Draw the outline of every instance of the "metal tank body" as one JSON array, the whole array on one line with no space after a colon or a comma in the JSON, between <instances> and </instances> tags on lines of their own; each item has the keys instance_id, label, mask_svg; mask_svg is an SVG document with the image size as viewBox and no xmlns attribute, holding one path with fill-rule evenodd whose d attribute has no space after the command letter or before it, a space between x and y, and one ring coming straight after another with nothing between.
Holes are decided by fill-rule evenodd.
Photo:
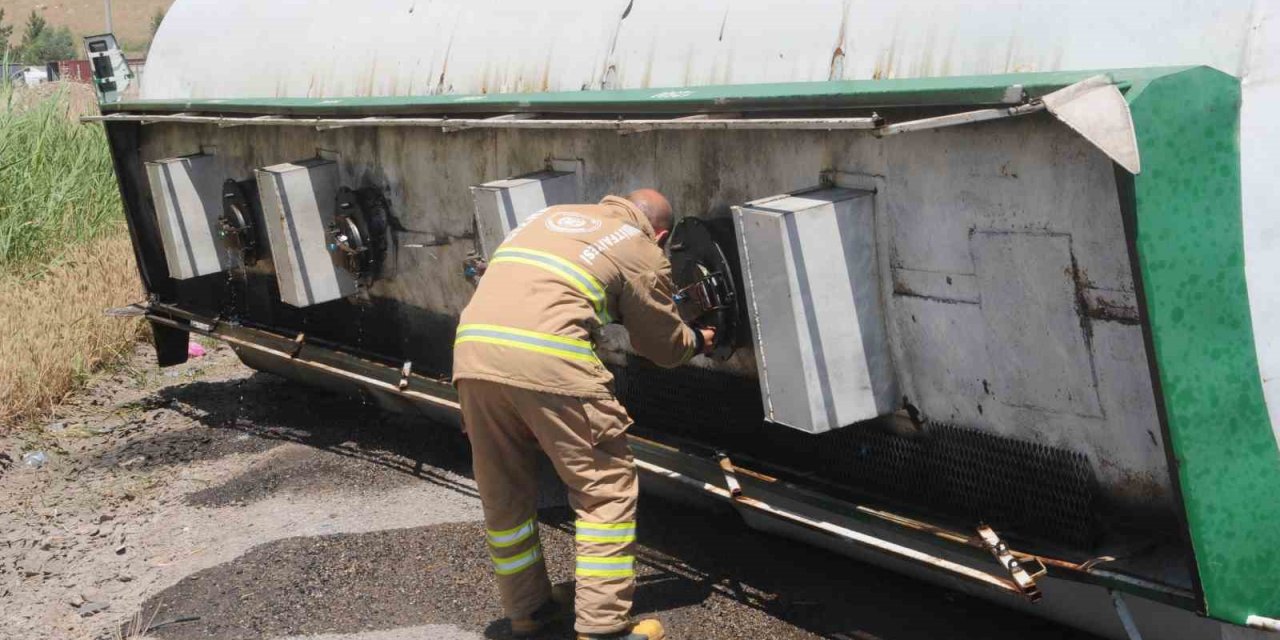
<instances>
[{"instance_id":1,"label":"metal tank body","mask_svg":"<svg viewBox=\"0 0 1280 640\"><path fill-rule=\"evenodd\" d=\"M760 0L693 3L664 0L552 1L539 4L536 12L519 2L368 0L355 9L341 4L235 1L223 2L179 1L169 13L152 46L141 93L144 99L317 98L564 91L830 80L937 77L1021 72L1189 65L1208 65L1243 79L1241 132L1247 265L1261 373L1274 425L1280 425L1280 278L1272 277L1280 261L1280 186L1271 176L1280 145L1280 3L1275 0L1235 0L1216 2L1136 0L1033 3L1006 0L951 2L916 0L888 3L809 0L779 4Z\"/></svg>"},{"instance_id":2,"label":"metal tank body","mask_svg":"<svg viewBox=\"0 0 1280 640\"><path fill-rule=\"evenodd\" d=\"M155 38L139 100L103 107L157 326L223 337L249 364L345 391L360 388L388 406L449 418L456 406L447 383L456 318L475 288L467 270L479 246L477 197L524 175L576 176L576 184L555 188L587 200L654 184L669 193L679 215L739 226L719 237L732 253L756 252L752 270L806 264L794 251L860 253L847 272L876 327L860 334L877 397L851 413L878 427L812 419L805 431L760 421L773 410L758 335L746 337L732 358L660 373L628 353L624 332L611 328L598 338L600 356L616 371L620 393L648 437L678 436L698 443L684 458L637 439L639 458L654 484L669 482L735 501L753 523L861 555L831 528L876 534L915 549L934 549L938 535L878 509L895 508L957 528L988 520L1054 564L1038 611L1109 636L1123 633L1117 622L1081 617L1099 588L1126 590L1143 624L1192 637L1226 637L1246 631L1188 623L1170 612L1195 609L1233 624L1263 626L1280 614L1271 596L1237 592L1237 582L1264 581L1275 508L1251 503L1279 477L1280 322L1280 217L1271 167L1280 142L1275 2L1158 3L837 2L681 4L665 1L523 3L373 0L354 10L334 2L176 2ZM247 210L270 211L258 254L212 275L178 280L167 273L144 163L197 155ZM790 193L792 212L812 209L803 198L862 198L856 243L799 242L772 255L741 232L752 211ZM311 305L311 291L282 295L273 256L301 221L336 240L307 249L344 283L334 301ZM799 470L877 506L829 510L816 486L741 479L748 503L716 491L732 482L696 446L736 453L766 468ZM1063 113L1044 114L1042 101L1084 81L1121 101L1132 157ZM335 228L355 201L382 212L388 245L376 264L345 262ZM289 220L293 208L262 175L298 163L325 168L322 220ZM981 593L958 569L943 577L874 546L871 560ZM980 540L969 536L969 552L937 551L972 567L992 563ZM811 331L842 336L844 346L860 340L835 318L811 318ZM724 405L665 414L659 407L717 393ZM980 113L944 129L928 118ZM707 119L757 121L758 128L698 122ZM1086 559L1116 555L1098 571ZM746 285L747 302L769 290ZM803 330L785 344L807 345Z\"/></svg>"}]
</instances>

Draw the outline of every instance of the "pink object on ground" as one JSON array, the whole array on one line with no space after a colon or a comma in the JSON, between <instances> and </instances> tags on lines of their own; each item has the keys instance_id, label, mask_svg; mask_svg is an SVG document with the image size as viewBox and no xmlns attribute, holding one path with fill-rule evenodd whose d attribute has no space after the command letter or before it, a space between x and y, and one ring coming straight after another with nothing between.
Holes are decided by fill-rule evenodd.
<instances>
[{"instance_id":1,"label":"pink object on ground","mask_svg":"<svg viewBox=\"0 0 1280 640\"><path fill-rule=\"evenodd\" d=\"M188 349L188 356L197 358L206 355L206 349L196 342L189 342Z\"/></svg>"}]
</instances>

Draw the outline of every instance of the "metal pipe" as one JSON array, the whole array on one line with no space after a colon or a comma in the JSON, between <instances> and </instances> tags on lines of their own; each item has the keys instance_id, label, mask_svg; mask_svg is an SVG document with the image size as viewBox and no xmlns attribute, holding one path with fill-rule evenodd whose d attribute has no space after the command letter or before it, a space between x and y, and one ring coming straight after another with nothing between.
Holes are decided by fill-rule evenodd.
<instances>
[{"instance_id":1,"label":"metal pipe","mask_svg":"<svg viewBox=\"0 0 1280 640\"><path fill-rule=\"evenodd\" d=\"M148 320L176 328L195 332L222 340L230 344L245 348L293 362L353 381L368 385L386 391L411 398L421 400L438 406L460 412L460 403L443 399L432 395L406 389L402 390L396 385L317 362L298 358L288 353L231 336L215 329L206 331L154 314L148 314Z\"/></svg>"},{"instance_id":2,"label":"metal pipe","mask_svg":"<svg viewBox=\"0 0 1280 640\"><path fill-rule=\"evenodd\" d=\"M916 131L949 127L1020 116L1027 115L1044 110L1046 106L1041 102L1037 101L1030 103L1008 108L987 109L965 112L886 125L877 129L874 134L881 137Z\"/></svg>"},{"instance_id":3,"label":"metal pipe","mask_svg":"<svg viewBox=\"0 0 1280 640\"><path fill-rule=\"evenodd\" d=\"M1118 591L1112 589L1108 589L1113 605L1129 639L1130 640L1143 640L1142 636L1133 618L1130 610Z\"/></svg>"},{"instance_id":4,"label":"metal pipe","mask_svg":"<svg viewBox=\"0 0 1280 640\"><path fill-rule=\"evenodd\" d=\"M539 119L510 114L489 118L393 117L338 118L273 116L204 116L184 114L141 114L121 113L81 117L81 122L119 122L211 124L221 127L252 126L304 126L324 130L354 127L428 127L451 131L474 129L523 129L546 130L567 129L590 130L612 130L624 133L637 133L654 130L840 130L867 131L879 137L1029 115L1046 109L1042 102L1038 101L1008 108L984 109L885 125L879 116L839 118L701 118L690 116L668 119Z\"/></svg>"},{"instance_id":5,"label":"metal pipe","mask_svg":"<svg viewBox=\"0 0 1280 640\"><path fill-rule=\"evenodd\" d=\"M1013 595L1023 595L1017 586L1006 580L946 559L934 556L891 542L829 523L784 510L746 496L733 496L730 491L688 477L675 471L663 468L638 458L635 464L640 468L655 474L704 491L739 506L747 507L857 545L869 548L904 559L923 563L953 574L979 582L985 585Z\"/></svg>"},{"instance_id":6,"label":"metal pipe","mask_svg":"<svg viewBox=\"0 0 1280 640\"><path fill-rule=\"evenodd\" d=\"M1195 600L1195 594L1188 590L1173 587L1130 575L1097 568L1099 564L1116 560L1109 556L1101 556L1081 563L1010 549L1011 553L1020 561L1035 560L1046 566L1083 576L1089 576L1130 586L1142 591L1161 594L1170 598L1191 602ZM861 505L852 505L853 509L861 513L904 528L932 535L948 542L973 548L986 550L979 537L948 529L893 513ZM775 478L733 464L732 468L737 473L750 476L771 483L779 481ZM646 444L668 448L656 442L640 439Z\"/></svg>"},{"instance_id":7,"label":"metal pipe","mask_svg":"<svg viewBox=\"0 0 1280 640\"><path fill-rule=\"evenodd\" d=\"M1246 621L1248 627L1256 629L1280 633L1280 619L1266 617L1254 615L1249 615Z\"/></svg>"},{"instance_id":8,"label":"metal pipe","mask_svg":"<svg viewBox=\"0 0 1280 640\"><path fill-rule=\"evenodd\" d=\"M138 121L145 124L158 123L213 124L221 127L246 126L306 126L324 130L352 127L438 127L447 131L457 131L469 129L520 129L553 130L557 129L610 130L628 133L636 133L653 130L843 130L866 131L880 137L924 130L942 128L1028 115L1044 110L1044 104L1038 101L1009 108L984 109L885 125L879 116L851 118L700 118L688 117L669 119L538 119L508 114L491 118L391 117L341 118L308 118L277 116L203 116L183 114L160 115L123 113L81 117L82 122Z\"/></svg>"},{"instance_id":9,"label":"metal pipe","mask_svg":"<svg viewBox=\"0 0 1280 640\"><path fill-rule=\"evenodd\" d=\"M547 130L560 129L611 130L629 132L653 130L740 130L763 129L812 130L871 130L880 125L880 120L874 117L852 118L780 118L705 120L659 119L567 119L545 120L521 118L417 118L411 117L321 118L211 116L119 113L115 114L82 117L81 122L119 122L211 124L221 127L244 126L305 126L325 130L338 128L372 126L383 127L437 127L448 130L485 129L526 129Z\"/></svg>"}]
</instances>

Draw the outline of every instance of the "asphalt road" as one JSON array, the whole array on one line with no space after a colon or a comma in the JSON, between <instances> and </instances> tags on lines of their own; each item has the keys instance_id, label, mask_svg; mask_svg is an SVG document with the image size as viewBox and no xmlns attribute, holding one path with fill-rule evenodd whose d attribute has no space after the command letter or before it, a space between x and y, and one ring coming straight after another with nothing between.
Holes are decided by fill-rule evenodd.
<instances>
[{"instance_id":1,"label":"asphalt road","mask_svg":"<svg viewBox=\"0 0 1280 640\"><path fill-rule=\"evenodd\" d=\"M411 638L509 638L496 600L465 437L447 428L382 413L376 409L244 369L223 348L177 372L131 388L129 381L101 381L93 392L102 401L86 405L77 419L88 426L125 406L137 409L107 435L83 438L45 470L16 470L0 484L9 492L56 491L62 503L55 518L101 521L102 501L74 499L75 492L100 492L126 476L135 488L110 521L130 523L118 536L134 545L117 557L91 546L93 538L67 543L66 554L87 548L68 568L17 578L24 592L13 591L13 627L48 624L47 637L109 637L114 631L151 627L148 637L171 639L321 638L325 640L403 640ZM983 638L1085 639L1091 636L797 543L748 530L732 512L700 509L645 496L639 514L639 580L635 613L663 618L672 638L841 638L900 640ZM550 475L544 483L541 536L554 579L570 579L573 517ZM90 619L74 594L88 584L109 607ZM140 354L137 368L145 371L147 354ZM564 627L545 637L569 637Z\"/></svg>"}]
</instances>

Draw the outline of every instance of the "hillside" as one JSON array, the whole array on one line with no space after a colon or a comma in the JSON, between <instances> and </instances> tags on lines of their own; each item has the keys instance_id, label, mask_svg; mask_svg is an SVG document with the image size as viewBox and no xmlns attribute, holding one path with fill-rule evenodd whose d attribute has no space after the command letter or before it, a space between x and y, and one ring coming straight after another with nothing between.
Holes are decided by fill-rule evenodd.
<instances>
[{"instance_id":1,"label":"hillside","mask_svg":"<svg viewBox=\"0 0 1280 640\"><path fill-rule=\"evenodd\" d=\"M79 41L82 36L102 33L105 29L104 0L2 0L0 4L5 10L5 22L15 26L12 45L19 40L27 17L33 9L41 12L52 26L68 26ZM158 9L167 9L175 0L111 0L115 33L130 55L143 54L148 39L152 17Z\"/></svg>"}]
</instances>

